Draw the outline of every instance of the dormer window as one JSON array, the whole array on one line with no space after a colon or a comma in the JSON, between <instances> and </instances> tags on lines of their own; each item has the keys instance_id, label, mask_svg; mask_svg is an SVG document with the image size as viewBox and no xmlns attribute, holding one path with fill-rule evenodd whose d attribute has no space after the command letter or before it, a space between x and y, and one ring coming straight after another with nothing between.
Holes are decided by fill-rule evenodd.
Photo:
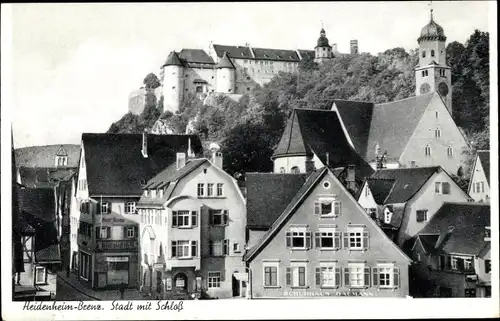
<instances>
[{"instance_id":1,"label":"dormer window","mask_svg":"<svg viewBox=\"0 0 500 321\"><path fill-rule=\"evenodd\" d=\"M144 196L146 197L149 197L149 191L147 188L144 192Z\"/></svg>"},{"instance_id":2,"label":"dormer window","mask_svg":"<svg viewBox=\"0 0 500 321\"><path fill-rule=\"evenodd\" d=\"M163 198L164 190L162 189L158 189L158 194L159 198Z\"/></svg>"},{"instance_id":3,"label":"dormer window","mask_svg":"<svg viewBox=\"0 0 500 321\"><path fill-rule=\"evenodd\" d=\"M57 166L67 166L67 162L68 160L67 156L56 156L56 162Z\"/></svg>"},{"instance_id":4,"label":"dormer window","mask_svg":"<svg viewBox=\"0 0 500 321\"><path fill-rule=\"evenodd\" d=\"M154 198L156 197L156 190L152 189L151 192L151 197Z\"/></svg>"}]
</instances>

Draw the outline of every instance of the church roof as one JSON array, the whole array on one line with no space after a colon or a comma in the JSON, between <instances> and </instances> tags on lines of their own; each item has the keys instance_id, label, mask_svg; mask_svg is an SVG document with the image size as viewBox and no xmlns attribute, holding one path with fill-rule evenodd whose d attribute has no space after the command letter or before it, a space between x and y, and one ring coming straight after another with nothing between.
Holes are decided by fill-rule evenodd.
<instances>
[{"instance_id":1,"label":"church roof","mask_svg":"<svg viewBox=\"0 0 500 321\"><path fill-rule=\"evenodd\" d=\"M432 92L424 95L416 96L401 100L382 104L377 104L362 102L339 100L334 100L334 105L351 140L357 152L370 162L375 160L377 144L382 152L387 151L387 155L388 159L395 160L399 158L416 128L425 110L436 93Z\"/></svg>"},{"instance_id":2,"label":"church roof","mask_svg":"<svg viewBox=\"0 0 500 321\"><path fill-rule=\"evenodd\" d=\"M442 41L446 41L446 37L444 33L444 29L433 20L432 11L431 12L431 19L429 23L425 26L423 27L421 31L420 36L417 41L419 43L423 41L431 41L435 40Z\"/></svg>"},{"instance_id":3,"label":"church roof","mask_svg":"<svg viewBox=\"0 0 500 321\"><path fill-rule=\"evenodd\" d=\"M172 66L170 65L177 66L183 66L180 59L178 55L175 51L172 51L167 58L167 59L163 66Z\"/></svg>"},{"instance_id":4,"label":"church roof","mask_svg":"<svg viewBox=\"0 0 500 321\"><path fill-rule=\"evenodd\" d=\"M318 39L316 48L317 47L330 47L328 38L326 38L326 33L324 29L322 28L320 32L320 36Z\"/></svg>"},{"instance_id":5,"label":"church roof","mask_svg":"<svg viewBox=\"0 0 500 321\"><path fill-rule=\"evenodd\" d=\"M233 64L227 55L227 53L224 53L223 57L220 60L217 65L217 68L224 68L235 69L234 65Z\"/></svg>"}]
</instances>

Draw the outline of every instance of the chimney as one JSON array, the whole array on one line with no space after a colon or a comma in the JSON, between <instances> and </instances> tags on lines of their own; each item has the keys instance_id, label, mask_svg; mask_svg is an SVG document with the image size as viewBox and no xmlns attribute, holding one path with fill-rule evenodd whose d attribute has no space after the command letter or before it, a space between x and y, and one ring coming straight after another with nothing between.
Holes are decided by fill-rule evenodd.
<instances>
[{"instance_id":1,"label":"chimney","mask_svg":"<svg viewBox=\"0 0 500 321\"><path fill-rule=\"evenodd\" d=\"M148 156L148 151L147 137L147 133L146 129L145 129L142 134L142 149L141 151L144 158L147 158Z\"/></svg>"},{"instance_id":2,"label":"chimney","mask_svg":"<svg viewBox=\"0 0 500 321\"><path fill-rule=\"evenodd\" d=\"M313 157L307 157L306 161L305 162L305 169L306 173L309 173L314 171L315 170L315 166L314 162Z\"/></svg>"},{"instance_id":3,"label":"chimney","mask_svg":"<svg viewBox=\"0 0 500 321\"><path fill-rule=\"evenodd\" d=\"M211 160L213 164L221 169L223 169L223 156L221 152L220 151L220 147L219 145L215 143L211 143L209 147L212 153L212 160Z\"/></svg>"},{"instance_id":4,"label":"chimney","mask_svg":"<svg viewBox=\"0 0 500 321\"><path fill-rule=\"evenodd\" d=\"M186 153L180 152L182 153L177 153L176 158L177 170L178 170L186 165Z\"/></svg>"},{"instance_id":5,"label":"chimney","mask_svg":"<svg viewBox=\"0 0 500 321\"><path fill-rule=\"evenodd\" d=\"M187 157L190 158L195 157L195 155L191 145L191 138L188 138L188 142Z\"/></svg>"},{"instance_id":6,"label":"chimney","mask_svg":"<svg viewBox=\"0 0 500 321\"><path fill-rule=\"evenodd\" d=\"M353 190L357 189L356 188L356 184L355 177L356 168L355 165L348 165L347 168L347 175L346 180L347 188Z\"/></svg>"},{"instance_id":7,"label":"chimney","mask_svg":"<svg viewBox=\"0 0 500 321\"><path fill-rule=\"evenodd\" d=\"M324 165L329 166L329 154L330 153L326 152L326 164Z\"/></svg>"}]
</instances>

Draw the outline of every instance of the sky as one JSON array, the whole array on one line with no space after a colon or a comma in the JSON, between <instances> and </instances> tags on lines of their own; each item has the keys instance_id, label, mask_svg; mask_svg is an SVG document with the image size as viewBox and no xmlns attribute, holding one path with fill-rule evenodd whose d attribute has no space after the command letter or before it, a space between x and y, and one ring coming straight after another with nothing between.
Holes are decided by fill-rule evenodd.
<instances>
[{"instance_id":1,"label":"sky","mask_svg":"<svg viewBox=\"0 0 500 321\"><path fill-rule=\"evenodd\" d=\"M15 148L37 145L70 143L79 144L83 132L106 132L111 124L128 112L128 95L142 85L142 81L149 72L157 74L170 51L185 48L199 48L207 50L210 42L228 45L250 45L256 47L292 49L314 49L322 24L331 43L336 43L340 52L348 52L350 39L358 39L360 51L375 54L398 46L408 50L417 48L417 39L422 27L429 22L429 1L412 1L408 2L372 2L214 3L82 4L13 4L10 22L12 43L7 48L2 41L2 50L11 49L11 102L14 142ZM464 43L474 30L489 31L489 1L433 1L434 20L443 27L448 40Z\"/></svg>"}]
</instances>

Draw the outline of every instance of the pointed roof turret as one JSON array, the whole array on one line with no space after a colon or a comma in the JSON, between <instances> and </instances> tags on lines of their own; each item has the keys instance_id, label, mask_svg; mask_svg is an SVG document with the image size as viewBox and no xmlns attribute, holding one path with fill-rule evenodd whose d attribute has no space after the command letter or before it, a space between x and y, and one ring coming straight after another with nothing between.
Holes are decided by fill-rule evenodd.
<instances>
[{"instance_id":1,"label":"pointed roof turret","mask_svg":"<svg viewBox=\"0 0 500 321\"><path fill-rule=\"evenodd\" d=\"M166 62L164 63L163 67L168 66L182 66L182 64L179 57L175 51L172 51L167 58Z\"/></svg>"},{"instance_id":2,"label":"pointed roof turret","mask_svg":"<svg viewBox=\"0 0 500 321\"><path fill-rule=\"evenodd\" d=\"M441 41L446 41L446 37L444 31L444 29L433 20L433 9L431 9L430 12L430 21L427 25L422 28L420 36L417 41L419 43L423 41L432 41L436 40Z\"/></svg>"},{"instance_id":3,"label":"pointed roof turret","mask_svg":"<svg viewBox=\"0 0 500 321\"><path fill-rule=\"evenodd\" d=\"M320 36L318 39L316 48L317 47L330 47L328 38L326 37L326 33L323 27L320 31Z\"/></svg>"},{"instance_id":4,"label":"pointed roof turret","mask_svg":"<svg viewBox=\"0 0 500 321\"><path fill-rule=\"evenodd\" d=\"M233 64L227 55L227 52L224 52L223 56L217 65L217 67L215 68L221 69L219 68L224 68L235 69L234 65Z\"/></svg>"}]
</instances>

